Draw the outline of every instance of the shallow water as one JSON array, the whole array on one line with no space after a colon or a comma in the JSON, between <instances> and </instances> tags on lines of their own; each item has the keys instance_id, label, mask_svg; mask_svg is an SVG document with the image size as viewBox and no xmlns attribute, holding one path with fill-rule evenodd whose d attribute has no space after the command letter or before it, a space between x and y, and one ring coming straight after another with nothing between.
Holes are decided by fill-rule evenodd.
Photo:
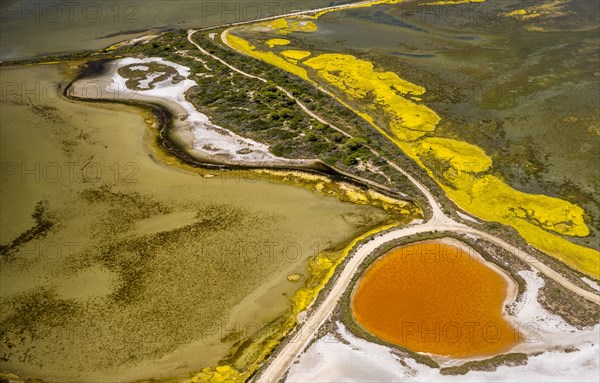
<instances>
[{"instance_id":1,"label":"shallow water","mask_svg":"<svg viewBox=\"0 0 600 383\"><path fill-rule=\"evenodd\" d=\"M114 381L185 374L217 363L237 341L246 339L290 308L288 297L303 284L289 282L286 277L293 273L307 274L307 258L320 251L347 243L356 235L391 218L380 209L349 204L304 189L266 181L249 180L216 172L209 178L157 161L158 153L151 148L152 134L141 115L129 107L113 106L109 109L53 97L52 88L63 81L66 65L0 69L3 89L9 84L17 86L17 90L3 95L0 136L3 170L0 221L0 244L7 245L36 225L32 215L37 205L39 221L52 223L50 230L29 231L37 234L2 255L0 290L2 337L0 368L31 377L65 381ZM27 87L38 91L22 92Z\"/></svg>"},{"instance_id":2,"label":"shallow water","mask_svg":"<svg viewBox=\"0 0 600 383\"><path fill-rule=\"evenodd\" d=\"M32 0L13 1L2 1L0 16L0 60L5 60L60 53L103 48L122 40L139 36L143 30L200 28L225 23L245 21L267 16L292 12L296 10L322 7L341 2L340 0L324 1L305 1L287 0L274 2L270 1L239 1L227 0L219 2L195 0L154 0L150 1L128 0L84 0L73 2L48 2ZM121 36L106 37L114 33Z\"/></svg>"},{"instance_id":3,"label":"shallow water","mask_svg":"<svg viewBox=\"0 0 600 383\"><path fill-rule=\"evenodd\" d=\"M484 22L482 14L460 16L450 21L447 13L434 20L410 12L427 9L414 5L395 4L333 13L334 22L328 17L318 18L314 33L293 33L286 36L292 43L285 48L305 49L325 54L300 63L318 71L312 74L283 61L272 62L301 76L323 84L369 120L374 119L379 131L390 136L404 152L423 167L461 208L483 219L512 226L533 246L592 276L598 276L597 243L599 204L593 193L598 183L598 172L595 165L599 147L597 107L599 73L585 62L597 61L599 52L593 30L565 31L557 42L554 34L533 32L505 15L498 14L494 24ZM425 87L426 92L415 99L416 105L394 108L407 102L388 90L384 81L376 81L369 69L365 75L356 72L355 56L368 68L373 62L378 71L390 71L405 81ZM243 27L235 29L257 47L265 35L261 28ZM419 145L436 141L456 152L450 156L436 154ZM473 162L478 169L466 169L468 161L461 156L474 151L481 154ZM381 103L362 96L361 91L373 91L378 88L377 97L390 98ZM466 7L477 13L498 1L491 1ZM574 48L582 53L581 59L564 64ZM445 6L440 9L449 12L465 11L465 7ZM518 216L518 211L527 211L542 219ZM475 177L455 177L451 175L474 173ZM560 222L569 222L567 230L560 229ZM569 23L562 19L554 25L565 26ZM596 11L590 15L590 21L598 18ZM581 6L582 2L572 2L569 7ZM249 53L242 43L236 48ZM424 121L418 132L411 130ZM332 50L353 56L336 55ZM542 224L554 220L552 225Z\"/></svg>"},{"instance_id":4,"label":"shallow water","mask_svg":"<svg viewBox=\"0 0 600 383\"><path fill-rule=\"evenodd\" d=\"M427 241L400 247L389 252L369 267L356 287L352 302L352 313L357 322L370 332L384 340L416 351L460 358L486 356L505 352L520 340L518 332L502 317L502 307L506 298L507 282L505 278L481 262L480 257L471 250L441 242Z\"/></svg>"},{"instance_id":5,"label":"shallow water","mask_svg":"<svg viewBox=\"0 0 600 383\"><path fill-rule=\"evenodd\" d=\"M316 33L294 36L310 46L336 52L349 52L377 63L379 67L396 72L401 77L428 89L423 101L440 115L443 121L434 135L457 139L477 145L494 158L494 171L516 189L531 194L543 194L567 200L584 208L592 218L587 223L597 237L600 206L594 192L599 188L600 173L595 165L600 155L600 141L598 112L600 75L595 64L600 56L597 30L599 9L588 9L589 2L584 0L569 1L568 16L548 22L555 27L564 29L560 34L549 32L543 33L526 30L528 24L516 22L499 11L511 3L503 0L489 0L484 3L476 3L459 6L419 7L411 3L379 6L335 13L331 16L315 21L319 29ZM586 239L568 238L573 242L598 249L598 243L591 237ZM579 52L575 61L573 52Z\"/></svg>"}]
</instances>

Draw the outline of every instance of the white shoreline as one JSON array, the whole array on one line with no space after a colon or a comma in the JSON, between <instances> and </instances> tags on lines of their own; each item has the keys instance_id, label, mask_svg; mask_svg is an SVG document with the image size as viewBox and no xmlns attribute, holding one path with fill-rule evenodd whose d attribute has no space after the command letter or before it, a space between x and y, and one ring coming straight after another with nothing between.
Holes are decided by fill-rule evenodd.
<instances>
[{"instance_id":1,"label":"white shoreline","mask_svg":"<svg viewBox=\"0 0 600 383\"><path fill-rule=\"evenodd\" d=\"M417 363L414 359L400 356L388 347L366 341L352 334L338 321L335 325L343 341L330 336L326 336L318 340L299 356L291 366L285 382L291 383L300 382L433 382L572 382L597 382L600 371L598 357L600 350L598 339L600 326L596 326L591 333L587 334L587 339L580 338L571 343L578 349L569 353L554 349L539 355L529 355L527 365L513 366L500 366L494 371L470 371L464 375L441 375L440 370Z\"/></svg>"},{"instance_id":2,"label":"white shoreline","mask_svg":"<svg viewBox=\"0 0 600 383\"><path fill-rule=\"evenodd\" d=\"M186 99L185 94L191 88L198 84L189 78L190 68L159 58L134 58L128 57L112 61L106 65L106 71L103 75L92 78L81 79L74 82L70 90L70 95L74 97L121 101L134 100L162 104L166 106L173 112L174 126L174 136L187 152L199 160L238 165L295 166L315 164L316 160L294 160L278 157L270 153L267 145L255 141L238 135L226 129L211 123L209 117L197 110L192 103ZM155 84L152 88L139 90L129 89L126 84L127 80L117 72L120 67L137 64L134 68L138 68L151 63L157 63L174 68L185 79L175 84L172 76ZM149 73L147 79L142 81L142 85L148 87L154 74Z\"/></svg>"}]
</instances>

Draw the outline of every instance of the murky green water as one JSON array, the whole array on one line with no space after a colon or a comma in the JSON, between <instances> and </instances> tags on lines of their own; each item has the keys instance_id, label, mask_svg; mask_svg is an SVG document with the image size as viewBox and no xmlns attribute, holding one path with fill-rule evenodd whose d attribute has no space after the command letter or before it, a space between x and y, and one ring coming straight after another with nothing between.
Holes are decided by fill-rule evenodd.
<instances>
[{"instance_id":1,"label":"murky green water","mask_svg":"<svg viewBox=\"0 0 600 383\"><path fill-rule=\"evenodd\" d=\"M150 1L132 0L86 0L70 2L66 1L8 0L0 3L0 60L5 60L51 54L103 48L119 41L141 35L143 30L199 28L219 24L251 20L272 15L292 12L296 10L323 7L328 5L343 2L341 0L311 1L286 0L282 1L254 1L154 0Z\"/></svg>"},{"instance_id":2,"label":"murky green water","mask_svg":"<svg viewBox=\"0 0 600 383\"><path fill-rule=\"evenodd\" d=\"M349 242L357 234L390 218L380 209L349 204L299 188L276 183L221 176L208 179L182 169L171 167L153 159L156 153L149 149L152 135L141 116L126 107L111 110L55 98L53 84L61 83L65 65L0 69L2 87L17 86L17 90L3 94L0 135L2 171L0 239L3 249L0 282L1 324L0 367L23 375L61 381L116 381L184 374L218 362L236 341L245 339L290 308L288 298L303 282L291 283L286 277L293 273L306 274L307 258L322 250ZM40 89L24 95L25 86Z\"/></svg>"},{"instance_id":3,"label":"murky green water","mask_svg":"<svg viewBox=\"0 0 600 383\"><path fill-rule=\"evenodd\" d=\"M443 120L433 135L458 139L482 147L494 160L494 172L514 187L528 193L555 196L582 206L590 217L587 223L595 234L587 238L568 238L585 246L597 247L598 223L600 219L600 202L595 195L600 185L600 173L596 167L600 155L600 96L597 90L600 86L600 73L596 64L600 58L598 29L599 11L586 0L575 0L565 5L565 16L554 18L541 18L525 23L504 15L516 7L513 1L489 0L484 3L459 6L419 6L413 3L377 6L334 13L317 20L318 32L292 35L294 43L312 50L350 53L376 63L380 68L398 73L401 77L428 89L422 101L439 114ZM529 27L561 30L553 32L531 31Z\"/></svg>"}]
</instances>

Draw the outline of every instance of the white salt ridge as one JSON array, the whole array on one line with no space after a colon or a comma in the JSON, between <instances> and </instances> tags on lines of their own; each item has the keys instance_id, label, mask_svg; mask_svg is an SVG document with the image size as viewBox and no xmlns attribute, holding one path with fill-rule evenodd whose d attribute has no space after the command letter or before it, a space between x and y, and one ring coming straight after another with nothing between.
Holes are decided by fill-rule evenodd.
<instances>
[{"instance_id":1,"label":"white salt ridge","mask_svg":"<svg viewBox=\"0 0 600 383\"><path fill-rule=\"evenodd\" d=\"M160 77L161 74L159 73L152 73L148 75L147 75L146 79L140 81L139 84L139 88L146 90L146 89L150 89L150 85L152 82L154 80L159 77Z\"/></svg>"},{"instance_id":2,"label":"white salt ridge","mask_svg":"<svg viewBox=\"0 0 600 383\"><path fill-rule=\"evenodd\" d=\"M461 218L466 220L469 221L476 223L482 223L472 217L459 211L456 211L456 212Z\"/></svg>"},{"instance_id":3,"label":"white salt ridge","mask_svg":"<svg viewBox=\"0 0 600 383\"><path fill-rule=\"evenodd\" d=\"M212 124L207 116L197 111L191 102L186 100L185 95L186 91L197 85L196 82L187 78L190 74L190 68L159 58L149 58L141 59L128 57L117 61L117 67L127 66L134 64L145 64L154 62L174 68L186 79L174 85L171 78L156 83L152 89L134 90L127 88L125 79L116 70L112 76L112 84L107 87L106 91L116 94L122 99L140 96L167 100L177 104L183 108L187 114L183 122L190 127L194 135L193 149L209 155L224 157L231 163L256 164L289 162L293 161L272 155L269 151L268 146L238 135L225 129ZM141 85L149 85L150 80Z\"/></svg>"},{"instance_id":4,"label":"white salt ridge","mask_svg":"<svg viewBox=\"0 0 600 383\"><path fill-rule=\"evenodd\" d=\"M139 66L135 66L128 68L133 71L139 70L144 71L150 70L149 69L149 67L144 65L137 65Z\"/></svg>"},{"instance_id":5,"label":"white salt ridge","mask_svg":"<svg viewBox=\"0 0 600 383\"><path fill-rule=\"evenodd\" d=\"M347 345L331 337L324 337L313 344L290 369L286 381L287 383L306 382L433 382L597 382L600 371L600 364L599 360L600 350L597 337L579 344L576 351L568 353L553 351L530 357L526 366L502 366L493 371L471 371L465 375L443 375L436 369L416 363L412 358L402 358L393 354L390 348L365 341L350 334L341 323L337 323L339 332ZM403 360L405 365L400 364L399 360Z\"/></svg>"},{"instance_id":6,"label":"white salt ridge","mask_svg":"<svg viewBox=\"0 0 600 383\"><path fill-rule=\"evenodd\" d=\"M582 277L581 279L587 284L595 290L599 292L600 292L600 285L594 281L586 277Z\"/></svg>"},{"instance_id":7,"label":"white salt ridge","mask_svg":"<svg viewBox=\"0 0 600 383\"><path fill-rule=\"evenodd\" d=\"M535 323L542 332L549 334L560 334L576 332L576 328L568 324L560 317L545 310L538 301L537 298L539 291L544 285L544 280L539 276L537 272L531 271L520 271L519 274L525 280L527 288L520 300L513 305L512 310L513 316L518 323Z\"/></svg>"}]
</instances>

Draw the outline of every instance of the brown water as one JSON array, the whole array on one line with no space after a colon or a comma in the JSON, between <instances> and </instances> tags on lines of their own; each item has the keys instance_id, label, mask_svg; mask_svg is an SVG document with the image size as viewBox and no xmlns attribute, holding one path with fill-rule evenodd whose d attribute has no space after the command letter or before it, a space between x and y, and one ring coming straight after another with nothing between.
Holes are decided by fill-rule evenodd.
<instances>
[{"instance_id":1,"label":"brown water","mask_svg":"<svg viewBox=\"0 0 600 383\"><path fill-rule=\"evenodd\" d=\"M77 103L55 97L54 85L62 83L65 66L60 65L0 69L1 88L16 87L16 91L3 92L0 137L0 158L3 166L0 199L0 244L7 245L27 232L34 235L3 255L0 273L0 325L2 329L0 369L49 380L68 381L117 381L182 374L215 364L228 353L233 343L246 339L290 308L289 296L303 284L289 282L286 277L294 272L306 276L307 259L316 252L345 244L355 236L391 218L384 211L366 206L357 206L299 188L276 183L233 177L217 172L209 179L155 160L157 153L151 149L152 134L141 115L130 108L104 109L94 104ZM39 221L52 223L49 231L37 230L32 214L38 205Z\"/></svg>"},{"instance_id":2,"label":"brown water","mask_svg":"<svg viewBox=\"0 0 600 383\"><path fill-rule=\"evenodd\" d=\"M352 311L357 322L370 332L384 340L416 351L460 358L493 355L507 351L520 340L519 333L502 317L502 308L506 298L507 282L498 272L483 264L472 251L443 242L426 241L394 249L370 266L356 287L352 303Z\"/></svg>"}]
</instances>

